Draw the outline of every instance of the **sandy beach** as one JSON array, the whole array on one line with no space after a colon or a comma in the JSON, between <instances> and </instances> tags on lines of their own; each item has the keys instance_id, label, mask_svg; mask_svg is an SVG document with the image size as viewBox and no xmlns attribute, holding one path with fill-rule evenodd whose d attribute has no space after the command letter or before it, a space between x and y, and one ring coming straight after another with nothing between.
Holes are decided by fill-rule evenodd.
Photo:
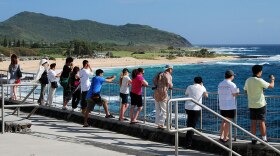
<instances>
[{"instance_id":1,"label":"sandy beach","mask_svg":"<svg viewBox=\"0 0 280 156\"><path fill-rule=\"evenodd\" d=\"M94 70L98 68L115 67L137 66L158 65L173 64L171 65L182 64L196 64L211 61L233 60L238 58L234 56L222 56L224 57L208 58L186 57L179 57L175 59L171 60L170 60L163 58L159 58L155 60L137 59L129 57L119 58L111 58L87 59L90 63L91 66ZM36 72L38 69L39 64L40 60L31 60L29 61L20 61L19 63L21 68L23 72ZM64 64L65 64L65 59L59 58L54 61L52 60L49 61L51 65L51 63L56 63L56 69L62 69ZM5 62L0 62L0 69L3 70L7 70L10 63L10 61L3 61ZM82 61L85 59L75 59L74 61L74 65L77 66L82 67Z\"/></svg>"}]
</instances>

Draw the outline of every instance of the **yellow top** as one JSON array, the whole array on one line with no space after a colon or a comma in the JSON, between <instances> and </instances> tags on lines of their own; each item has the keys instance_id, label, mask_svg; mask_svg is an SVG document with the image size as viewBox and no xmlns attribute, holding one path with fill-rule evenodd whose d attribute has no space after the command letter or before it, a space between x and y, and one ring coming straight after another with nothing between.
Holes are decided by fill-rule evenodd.
<instances>
[{"instance_id":1,"label":"yellow top","mask_svg":"<svg viewBox=\"0 0 280 156\"><path fill-rule=\"evenodd\" d=\"M247 79L245 83L244 90L247 91L248 99L248 107L251 108L260 108L265 106L266 104L265 98L263 92L264 89L268 88L268 87L270 84L262 79L263 78L251 77Z\"/></svg>"}]
</instances>

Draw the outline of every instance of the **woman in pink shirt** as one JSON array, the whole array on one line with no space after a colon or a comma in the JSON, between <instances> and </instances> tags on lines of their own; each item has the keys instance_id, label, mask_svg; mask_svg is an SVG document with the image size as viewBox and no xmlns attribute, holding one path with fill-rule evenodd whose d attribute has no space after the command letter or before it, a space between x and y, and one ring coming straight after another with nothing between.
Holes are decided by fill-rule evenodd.
<instances>
[{"instance_id":1,"label":"woman in pink shirt","mask_svg":"<svg viewBox=\"0 0 280 156\"><path fill-rule=\"evenodd\" d=\"M142 86L148 86L148 82L144 79L143 74L144 76L144 69L142 68L137 68L139 69L134 69L132 72L132 79L130 96L131 98L131 107L130 112L131 124L133 124L137 123L137 118L139 114L142 109ZM137 108L138 107L136 112L134 115L134 109L137 104Z\"/></svg>"}]
</instances>

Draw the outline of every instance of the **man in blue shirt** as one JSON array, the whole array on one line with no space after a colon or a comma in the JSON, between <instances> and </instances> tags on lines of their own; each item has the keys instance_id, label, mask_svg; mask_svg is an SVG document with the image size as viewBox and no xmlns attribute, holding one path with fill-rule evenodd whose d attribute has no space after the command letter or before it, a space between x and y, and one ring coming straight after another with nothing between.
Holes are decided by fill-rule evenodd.
<instances>
[{"instance_id":1,"label":"man in blue shirt","mask_svg":"<svg viewBox=\"0 0 280 156\"><path fill-rule=\"evenodd\" d=\"M100 105L98 106L103 106L106 116L104 117L109 118L114 118L114 116L109 113L108 108L108 103L106 99L102 98L101 99L100 93L103 81L104 82L111 82L117 77L115 76L107 77L106 80L103 76L104 73L103 70L99 69L97 70L96 71L96 76L92 78L91 85L86 97L87 104L87 108L85 113L84 126L82 127L87 127L89 126L87 121L89 116L89 114L94 108L95 104Z\"/></svg>"}]
</instances>

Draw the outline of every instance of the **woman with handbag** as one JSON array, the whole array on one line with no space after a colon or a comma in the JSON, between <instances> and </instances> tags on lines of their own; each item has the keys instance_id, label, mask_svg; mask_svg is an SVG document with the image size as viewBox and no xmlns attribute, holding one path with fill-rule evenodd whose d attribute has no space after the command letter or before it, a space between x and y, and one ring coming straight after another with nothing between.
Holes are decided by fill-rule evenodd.
<instances>
[{"instance_id":1,"label":"woman with handbag","mask_svg":"<svg viewBox=\"0 0 280 156\"><path fill-rule=\"evenodd\" d=\"M39 81L41 85L40 96L38 100L38 102L40 105L44 105L45 103L44 98L45 100L45 93L47 88L48 82L49 84L47 73L48 75L47 69L48 71L49 64L47 60L48 59L43 59L40 61L42 68L43 66L43 72L40 77Z\"/></svg>"},{"instance_id":2,"label":"woman with handbag","mask_svg":"<svg viewBox=\"0 0 280 156\"><path fill-rule=\"evenodd\" d=\"M11 64L9 66L8 71L10 75L10 78L8 82L10 84L19 84L20 82L20 78L22 77L22 73L20 69L20 67L18 63L18 58L16 54L12 54L11 57ZM17 87L19 86L15 85L11 87L10 92L10 100L16 100L17 98Z\"/></svg>"},{"instance_id":3,"label":"woman with handbag","mask_svg":"<svg viewBox=\"0 0 280 156\"><path fill-rule=\"evenodd\" d=\"M80 97L81 93L80 83L79 70L80 70L79 67L75 66L73 69L72 73L70 75L70 80L72 95L72 110L73 112L75 108L76 109L80 101Z\"/></svg>"},{"instance_id":4,"label":"woman with handbag","mask_svg":"<svg viewBox=\"0 0 280 156\"><path fill-rule=\"evenodd\" d=\"M56 74L55 70L56 64L57 63L52 63L50 66L50 70L48 72L48 80L50 83L51 84L49 88L49 92L48 96L47 103L46 105L48 106L52 106L53 102L53 98L57 87L58 87L58 84L56 80L57 77L60 77L61 73Z\"/></svg>"},{"instance_id":5,"label":"woman with handbag","mask_svg":"<svg viewBox=\"0 0 280 156\"><path fill-rule=\"evenodd\" d=\"M71 86L69 82L70 73L72 72L73 66L73 61L74 61L72 57L68 57L66 60L66 62L63 68L60 79L60 83L63 88L63 105L62 109L65 110L67 110L67 104L71 99Z\"/></svg>"}]
</instances>

